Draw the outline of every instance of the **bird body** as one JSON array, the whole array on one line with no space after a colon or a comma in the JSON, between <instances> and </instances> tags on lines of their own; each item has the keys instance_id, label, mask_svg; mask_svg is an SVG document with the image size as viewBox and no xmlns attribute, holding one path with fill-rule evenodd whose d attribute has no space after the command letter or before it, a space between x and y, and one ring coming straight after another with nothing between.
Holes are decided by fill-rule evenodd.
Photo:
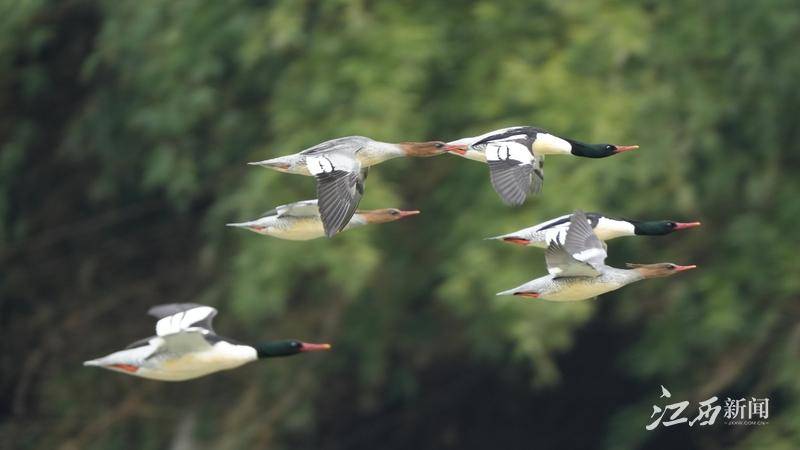
<instances>
[{"instance_id":1,"label":"bird body","mask_svg":"<svg viewBox=\"0 0 800 450\"><path fill-rule=\"evenodd\" d=\"M500 292L496 295L514 295L553 301L576 301L588 299L620 288L626 285L643 279L669 276L682 271L692 269L697 266L681 266L670 263L647 264L643 265L629 264L629 269L614 268L605 264L606 253L605 246L594 232L589 218L582 211L577 211L569 217L569 227L563 242L556 238L549 242L545 256L549 274L538 278L512 289Z\"/></svg>"},{"instance_id":2,"label":"bird body","mask_svg":"<svg viewBox=\"0 0 800 450\"><path fill-rule=\"evenodd\" d=\"M635 281L642 279L638 273L632 270L618 269L607 265L598 277L560 277L550 274L535 279L513 289L499 293L498 295L517 295L516 292L525 292L531 295L536 294L535 298L552 301L564 302L577 301L593 298L597 296L620 288Z\"/></svg>"},{"instance_id":3,"label":"bird body","mask_svg":"<svg viewBox=\"0 0 800 450\"><path fill-rule=\"evenodd\" d=\"M602 242L624 236L647 235L664 235L679 230L699 226L701 222L690 222L686 223L667 220L657 221L640 221L614 218L597 213L586 213L586 217L595 234ZM571 213L541 223L533 226L491 238L519 245L546 248L555 239L563 243L570 225Z\"/></svg>"},{"instance_id":4,"label":"bird body","mask_svg":"<svg viewBox=\"0 0 800 450\"><path fill-rule=\"evenodd\" d=\"M362 136L349 136L326 141L296 154L250 163L288 173L314 176L317 180L318 205L326 237L330 237L344 229L353 215L363 194L367 171L369 167L394 158L404 156L427 157L447 152L445 144L438 141L389 143L381 142Z\"/></svg>"},{"instance_id":5,"label":"bird body","mask_svg":"<svg viewBox=\"0 0 800 450\"><path fill-rule=\"evenodd\" d=\"M260 344L248 345L217 335L210 324L218 310L207 306L189 303L161 305L151 308L149 314L158 318L155 336L135 342L124 349L96 359L84 362L84 366L95 366L139 377L164 381L182 381L199 377L223 370L232 369L261 358L292 355L300 352L330 349L329 344L309 344L294 340L269 342Z\"/></svg>"},{"instance_id":6,"label":"bird body","mask_svg":"<svg viewBox=\"0 0 800 450\"><path fill-rule=\"evenodd\" d=\"M540 128L527 126L516 126L497 130L477 136L460 139L446 143L448 151L468 159L487 163L490 170L490 179L495 190L505 203L514 206L522 205L530 194L536 195L540 192L543 181L543 164L545 155L570 155L595 158L604 157L638 148L638 146L619 146L607 144L587 144L577 141L556 136Z\"/></svg>"},{"instance_id":7,"label":"bird body","mask_svg":"<svg viewBox=\"0 0 800 450\"><path fill-rule=\"evenodd\" d=\"M230 226L248 229L257 233L287 240L305 241L325 236L324 227L316 199L313 199L279 206L269 211L256 220L246 222L226 224ZM385 223L418 214L420 211L404 211L392 208L373 210L357 210L342 231L360 227L373 223Z\"/></svg>"}]
</instances>

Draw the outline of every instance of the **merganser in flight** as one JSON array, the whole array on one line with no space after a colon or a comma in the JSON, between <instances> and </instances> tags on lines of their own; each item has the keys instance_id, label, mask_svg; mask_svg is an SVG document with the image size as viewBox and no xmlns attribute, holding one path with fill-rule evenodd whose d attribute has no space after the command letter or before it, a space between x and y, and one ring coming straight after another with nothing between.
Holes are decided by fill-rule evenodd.
<instances>
[{"instance_id":1,"label":"merganser in flight","mask_svg":"<svg viewBox=\"0 0 800 450\"><path fill-rule=\"evenodd\" d=\"M317 194L320 213L326 237L330 237L343 229L351 219L364 192L364 184L367 174L367 168L391 159L404 156L427 157L446 153L448 149L442 141L385 143L361 136L349 136L326 141L298 153L262 161L249 163L288 173L313 176L317 179Z\"/></svg>"},{"instance_id":2,"label":"merganser in flight","mask_svg":"<svg viewBox=\"0 0 800 450\"><path fill-rule=\"evenodd\" d=\"M329 344L311 344L293 340L272 341L253 345L249 345L216 335L212 327L212 319L217 313L216 308L190 303L178 303L155 306L147 312L158 319L155 336L132 343L125 349L97 359L84 362L84 366L95 366L139 377L165 381L181 381L200 377L218 371L235 368L252 361L263 358L294 355L298 353L331 349Z\"/></svg>"},{"instance_id":3,"label":"merganser in flight","mask_svg":"<svg viewBox=\"0 0 800 450\"><path fill-rule=\"evenodd\" d=\"M668 220L652 221L642 221L613 218L596 213L585 213L590 225L597 236L602 242L622 236L647 235L665 235L680 230L700 226L701 222L677 222ZM546 248L551 241L557 238L562 244L570 224L571 214L567 214L530 227L506 234L490 238L519 245Z\"/></svg>"},{"instance_id":4,"label":"merganser in flight","mask_svg":"<svg viewBox=\"0 0 800 450\"><path fill-rule=\"evenodd\" d=\"M325 236L323 224L319 211L318 202L314 199L279 206L267 212L260 218L252 221L227 224L229 226L245 228L260 234L267 235L286 240L310 240ZM372 210L357 210L342 231L374 223L382 223L391 222L406 217L419 214L419 211L405 211L393 208Z\"/></svg>"},{"instance_id":5,"label":"merganser in flight","mask_svg":"<svg viewBox=\"0 0 800 450\"><path fill-rule=\"evenodd\" d=\"M574 140L555 136L542 129L529 126L517 126L497 130L478 136L459 139L446 144L449 152L480 162L489 164L491 182L495 190L506 204L518 206L524 203L528 195L540 193L543 181L543 164L545 155L570 155L593 158L601 158L628 151L638 149L638 145L628 146L605 144L587 144Z\"/></svg>"},{"instance_id":6,"label":"merganser in flight","mask_svg":"<svg viewBox=\"0 0 800 450\"><path fill-rule=\"evenodd\" d=\"M629 269L620 269L608 266L604 262L607 254L603 244L593 232L586 215L580 211L575 211L570 220L570 224L564 243L554 240L550 242L545 255L549 275L535 279L513 289L501 292L496 295L514 295L553 301L578 301L592 298L598 295L618 289L628 284L644 279L670 276L682 271L696 268L695 265L682 266L670 263L644 264L628 264Z\"/></svg>"}]
</instances>

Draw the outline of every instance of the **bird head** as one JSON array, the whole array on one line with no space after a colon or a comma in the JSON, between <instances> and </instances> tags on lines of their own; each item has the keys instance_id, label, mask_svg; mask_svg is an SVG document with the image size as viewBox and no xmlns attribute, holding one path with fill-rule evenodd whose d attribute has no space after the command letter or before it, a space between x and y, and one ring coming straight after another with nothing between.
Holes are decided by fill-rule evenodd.
<instances>
[{"instance_id":1,"label":"bird head","mask_svg":"<svg viewBox=\"0 0 800 450\"><path fill-rule=\"evenodd\" d=\"M383 208L385 209L367 210L360 210L356 213L360 215L369 223L385 223L395 221L407 217L419 214L421 211L415 210L406 211L393 208Z\"/></svg>"},{"instance_id":2,"label":"bird head","mask_svg":"<svg viewBox=\"0 0 800 450\"><path fill-rule=\"evenodd\" d=\"M634 227L634 231L636 235L665 235L678 230L686 229L700 226L701 222L678 222L667 220L660 221L631 221Z\"/></svg>"},{"instance_id":3,"label":"bird head","mask_svg":"<svg viewBox=\"0 0 800 450\"><path fill-rule=\"evenodd\" d=\"M637 271L645 278L667 277L683 271L694 269L698 266L694 265L690 265L682 266L671 263L637 264L627 263L626 266L631 269Z\"/></svg>"},{"instance_id":4,"label":"bird head","mask_svg":"<svg viewBox=\"0 0 800 450\"><path fill-rule=\"evenodd\" d=\"M629 146L608 144L586 144L578 141L568 140L572 147L571 153L576 156L595 158L602 158L614 155L620 153L635 150L639 148L638 144Z\"/></svg>"},{"instance_id":5,"label":"bird head","mask_svg":"<svg viewBox=\"0 0 800 450\"><path fill-rule=\"evenodd\" d=\"M446 145L443 141L429 141L427 142L403 142L398 144L402 149L406 156L421 157L427 157L439 155L447 152Z\"/></svg>"},{"instance_id":6,"label":"bird head","mask_svg":"<svg viewBox=\"0 0 800 450\"><path fill-rule=\"evenodd\" d=\"M279 341L273 341L255 345L256 350L259 358L289 356L305 352L321 351L330 349L331 345L326 343L322 344L307 343L296 340L283 340Z\"/></svg>"}]
</instances>

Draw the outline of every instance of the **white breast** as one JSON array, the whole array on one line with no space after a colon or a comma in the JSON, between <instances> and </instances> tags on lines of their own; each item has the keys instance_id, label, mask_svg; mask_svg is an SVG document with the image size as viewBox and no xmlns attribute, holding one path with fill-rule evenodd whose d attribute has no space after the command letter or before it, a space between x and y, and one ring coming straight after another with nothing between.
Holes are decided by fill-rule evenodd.
<instances>
[{"instance_id":1,"label":"white breast","mask_svg":"<svg viewBox=\"0 0 800 450\"><path fill-rule=\"evenodd\" d=\"M553 154L571 154L572 147L570 143L563 139L547 133L538 133L532 147L534 153L542 155Z\"/></svg>"},{"instance_id":2,"label":"white breast","mask_svg":"<svg viewBox=\"0 0 800 450\"><path fill-rule=\"evenodd\" d=\"M189 353L174 357L153 359L152 364L145 364L134 374L141 377L166 381L180 381L195 378L219 371L235 368L257 359L257 352L253 347L220 341L216 343L207 350Z\"/></svg>"},{"instance_id":3,"label":"white breast","mask_svg":"<svg viewBox=\"0 0 800 450\"><path fill-rule=\"evenodd\" d=\"M635 235L634 225L629 222L601 217L594 231L598 238L604 241L624 236L631 236Z\"/></svg>"}]
</instances>

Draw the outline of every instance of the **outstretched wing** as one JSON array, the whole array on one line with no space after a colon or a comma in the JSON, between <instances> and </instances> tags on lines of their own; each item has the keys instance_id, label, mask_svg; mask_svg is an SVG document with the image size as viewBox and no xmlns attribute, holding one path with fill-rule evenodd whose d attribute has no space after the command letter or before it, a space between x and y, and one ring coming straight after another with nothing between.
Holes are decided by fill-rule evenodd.
<instances>
[{"instance_id":1,"label":"outstretched wing","mask_svg":"<svg viewBox=\"0 0 800 450\"><path fill-rule=\"evenodd\" d=\"M606 250L602 242L594 233L589 220L583 211L577 210L572 216L564 243L565 249L576 259L590 264L596 268L602 267L607 256Z\"/></svg>"},{"instance_id":2,"label":"outstretched wing","mask_svg":"<svg viewBox=\"0 0 800 450\"><path fill-rule=\"evenodd\" d=\"M364 191L364 184L367 174L367 170L362 170L360 162L351 154L347 153L335 152L308 156L306 160L310 171L317 179L318 206L326 236L331 237L344 228L349 222L356 210Z\"/></svg>"},{"instance_id":3,"label":"outstretched wing","mask_svg":"<svg viewBox=\"0 0 800 450\"><path fill-rule=\"evenodd\" d=\"M600 275L600 270L606 257L605 247L593 232L586 216L582 211L575 211L570 220L570 225L563 244L556 239L552 240L547 249L545 256L549 273L557 277L595 277Z\"/></svg>"},{"instance_id":4,"label":"outstretched wing","mask_svg":"<svg viewBox=\"0 0 800 450\"><path fill-rule=\"evenodd\" d=\"M159 319L156 324L156 335L163 336L190 330L197 330L204 334L209 333L214 333L212 322L217 313L216 309L212 307L190 303L176 303L154 306L147 313Z\"/></svg>"},{"instance_id":5,"label":"outstretched wing","mask_svg":"<svg viewBox=\"0 0 800 450\"><path fill-rule=\"evenodd\" d=\"M538 193L541 189L543 174L536 158L525 145L514 141L502 141L498 142L489 142L486 146L485 153L490 172L491 181L495 190L506 204L517 206L523 204L529 193L534 192Z\"/></svg>"}]
</instances>

